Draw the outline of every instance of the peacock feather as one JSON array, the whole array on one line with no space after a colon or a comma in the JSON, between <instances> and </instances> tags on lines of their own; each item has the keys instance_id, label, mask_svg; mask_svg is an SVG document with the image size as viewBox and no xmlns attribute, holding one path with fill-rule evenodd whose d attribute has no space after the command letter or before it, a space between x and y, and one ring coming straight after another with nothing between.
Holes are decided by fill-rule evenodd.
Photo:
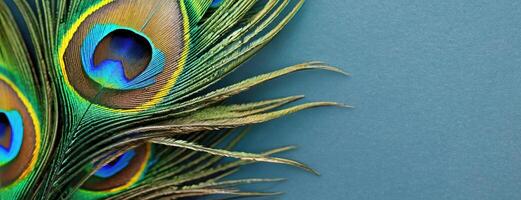
<instances>
[{"instance_id":1,"label":"peacock feather","mask_svg":"<svg viewBox=\"0 0 521 200\"><path fill-rule=\"evenodd\" d=\"M247 134L246 126L264 122L313 107L342 105L332 102L316 102L285 106L302 98L295 96L238 104L226 103L227 99L264 82L299 71L312 69L325 70L346 74L339 69L320 62L309 62L288 67L269 73L256 76L222 88L210 87L244 63L269 42L292 19L303 4L301 0L70 0L1 0L0 5L0 199L172 199L219 195L238 197L272 195L278 193L246 192L239 189L242 184L278 181L282 179L251 179L229 180L227 176L238 171L241 166L258 162L266 162L292 165L314 173L314 170L299 162L272 155L293 149L289 146L258 153L237 152L232 149Z\"/></svg>"}]
</instances>

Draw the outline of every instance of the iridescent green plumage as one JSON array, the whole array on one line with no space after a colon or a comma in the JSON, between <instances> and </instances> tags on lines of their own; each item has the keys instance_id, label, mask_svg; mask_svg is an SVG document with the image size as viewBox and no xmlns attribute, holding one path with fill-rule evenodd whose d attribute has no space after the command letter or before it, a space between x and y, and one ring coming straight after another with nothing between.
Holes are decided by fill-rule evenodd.
<instances>
[{"instance_id":1,"label":"iridescent green plumage","mask_svg":"<svg viewBox=\"0 0 521 200\"><path fill-rule=\"evenodd\" d=\"M0 28L4 28L0 42L0 75L11 76L12 80L28 98L41 125L40 151L35 153L36 164L28 177L22 177L24 183L9 191L1 193L4 197L30 199L56 199L60 198L87 199L145 199L193 197L220 194L234 196L270 195L272 193L241 192L236 186L249 183L279 181L275 179L222 180L245 164L257 162L268 162L292 165L316 173L310 168L298 162L270 156L293 147L285 147L258 154L231 151L233 147L245 134L234 129L247 125L261 123L312 107L339 105L331 102L308 103L282 109L281 107L302 98L297 96L240 104L223 104L226 99L267 81L301 70L318 69L344 73L338 69L319 62L310 62L285 68L278 71L257 76L214 91L204 92L209 87L234 70L268 43L294 16L304 1L254 0L235 1L187 0L141 0L129 1L107 0L85 1L67 0L45 1L35 0L34 2L16 1L9 6L1 3ZM239 161L223 162L223 157L236 157ZM26 33L24 39L18 29L9 27L21 27ZM21 19L16 21L11 12L19 13Z\"/></svg>"}]
</instances>

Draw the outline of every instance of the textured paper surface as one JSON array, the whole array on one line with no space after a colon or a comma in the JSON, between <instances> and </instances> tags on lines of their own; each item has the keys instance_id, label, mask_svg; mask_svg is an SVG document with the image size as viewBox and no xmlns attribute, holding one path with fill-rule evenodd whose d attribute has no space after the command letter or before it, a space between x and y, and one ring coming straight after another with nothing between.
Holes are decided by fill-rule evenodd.
<instances>
[{"instance_id":1,"label":"textured paper surface","mask_svg":"<svg viewBox=\"0 0 521 200\"><path fill-rule=\"evenodd\" d=\"M277 199L358 199L362 200L399 199L521 199L521 86L521 2L513 0L488 1L480 0L463 0L421 1L399 0L388 1L374 0L308 0L296 19L266 48L245 66L231 76L234 80L311 59L322 60L353 73L351 78L325 72L303 72L261 86L240 97L258 100L267 97L278 97L288 94L307 94L307 100L330 100L343 102L357 107L351 110L324 108L307 111L253 128L251 137L241 143L241 150L263 150L288 144L297 144L301 148L290 153L291 157L308 164L321 172L323 176L317 177L290 167L266 165L267 171L259 171L256 166L248 167L243 174L290 178L288 182L258 188L287 192ZM276 135L276 140L265 141Z\"/></svg>"}]
</instances>

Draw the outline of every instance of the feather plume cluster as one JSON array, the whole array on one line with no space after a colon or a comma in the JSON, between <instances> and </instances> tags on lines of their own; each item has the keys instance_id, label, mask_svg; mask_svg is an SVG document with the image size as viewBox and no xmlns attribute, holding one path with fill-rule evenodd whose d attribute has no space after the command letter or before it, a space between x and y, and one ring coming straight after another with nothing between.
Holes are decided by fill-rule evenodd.
<instances>
[{"instance_id":1,"label":"feather plume cluster","mask_svg":"<svg viewBox=\"0 0 521 200\"><path fill-rule=\"evenodd\" d=\"M309 108L323 106L342 106L332 102L319 102L307 103L281 108L302 98L296 96L239 104L228 104L225 100L264 82L302 70L325 70L346 74L339 69L320 62L303 63L258 76L212 91L205 90L238 67L262 48L293 18L304 1L279 0L6 0L0 2L0 199L176 199L216 195L231 197L245 197L271 195L278 193L246 192L239 189L242 184L278 181L282 179L252 179L230 180L224 178L238 170L241 166L257 162L266 162L292 165L314 173L314 170L301 163L272 155L294 148L289 146L258 153L237 152L232 149L246 133L241 127L264 122ZM236 159L231 161L223 160L224 156Z\"/></svg>"}]
</instances>

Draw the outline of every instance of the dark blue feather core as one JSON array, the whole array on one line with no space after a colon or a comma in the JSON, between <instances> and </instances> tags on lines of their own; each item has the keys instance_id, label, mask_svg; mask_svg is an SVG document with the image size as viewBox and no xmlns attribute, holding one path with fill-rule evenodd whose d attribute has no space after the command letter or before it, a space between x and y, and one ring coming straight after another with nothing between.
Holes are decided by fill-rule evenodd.
<instances>
[{"instance_id":1,"label":"dark blue feather core","mask_svg":"<svg viewBox=\"0 0 521 200\"><path fill-rule=\"evenodd\" d=\"M109 34L113 34L112 40L110 42L110 48L116 55L127 58L131 60L136 60L141 59L149 54L150 44L143 44L143 40L147 43L146 39L140 37L133 34L128 34L128 31L118 30L120 31L115 31Z\"/></svg>"},{"instance_id":2,"label":"dark blue feather core","mask_svg":"<svg viewBox=\"0 0 521 200\"><path fill-rule=\"evenodd\" d=\"M83 68L88 77L105 88L120 90L128 90L144 88L155 83L156 76L164 70L165 56L161 51L154 47L153 43L142 33L128 28L112 24L104 24L102 25L95 25L87 35L81 47L81 53Z\"/></svg>"},{"instance_id":3,"label":"dark blue feather core","mask_svg":"<svg viewBox=\"0 0 521 200\"><path fill-rule=\"evenodd\" d=\"M95 176L102 178L107 178L111 177L120 172L127 167L132 159L135 155L137 153L133 149L126 152L122 155L120 156L116 159L100 168L94 175Z\"/></svg>"}]
</instances>

